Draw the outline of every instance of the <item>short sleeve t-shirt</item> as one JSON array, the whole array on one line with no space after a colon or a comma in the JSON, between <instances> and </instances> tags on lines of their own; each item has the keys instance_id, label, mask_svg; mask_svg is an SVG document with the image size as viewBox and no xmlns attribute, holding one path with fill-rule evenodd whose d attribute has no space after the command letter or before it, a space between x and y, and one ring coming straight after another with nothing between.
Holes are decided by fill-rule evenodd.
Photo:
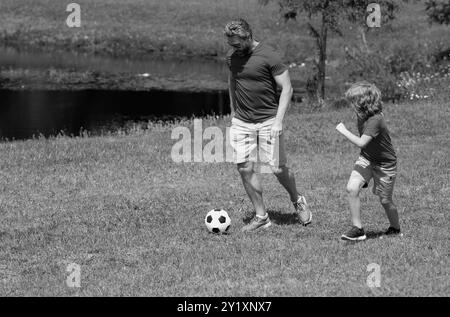
<instances>
[{"instance_id":1,"label":"short sleeve t-shirt","mask_svg":"<svg viewBox=\"0 0 450 317\"><path fill-rule=\"evenodd\" d=\"M383 117L382 113L374 115L365 121L358 118L358 128L360 136L364 134L373 138L366 147L361 150L361 155L368 160L382 167L388 168L396 166L397 160L396 154L392 144L388 129Z\"/></svg>"},{"instance_id":2,"label":"short sleeve t-shirt","mask_svg":"<svg viewBox=\"0 0 450 317\"><path fill-rule=\"evenodd\" d=\"M281 74L288 69L280 57L272 48L261 42L247 55L240 55L231 50L227 53L226 60L228 66L230 70L231 78L235 85L235 117L245 122L254 123L259 123L275 117L277 113L279 97L277 91L277 86L274 77Z\"/></svg>"}]
</instances>

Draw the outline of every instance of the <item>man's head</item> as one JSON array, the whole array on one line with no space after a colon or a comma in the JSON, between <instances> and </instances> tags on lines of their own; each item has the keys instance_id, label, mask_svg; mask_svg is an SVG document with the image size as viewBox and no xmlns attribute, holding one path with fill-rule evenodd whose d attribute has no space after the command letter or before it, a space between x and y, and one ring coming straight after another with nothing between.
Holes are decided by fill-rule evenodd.
<instances>
[{"instance_id":1,"label":"man's head","mask_svg":"<svg viewBox=\"0 0 450 317\"><path fill-rule=\"evenodd\" d=\"M242 19L238 19L230 22L225 26L224 33L226 37L228 44L235 49L236 52L244 55L250 53L252 47L253 39L252 35L252 31L249 25L246 21Z\"/></svg>"},{"instance_id":2,"label":"man's head","mask_svg":"<svg viewBox=\"0 0 450 317\"><path fill-rule=\"evenodd\" d=\"M351 103L358 116L364 120L382 111L382 107L381 94L380 90L374 85L365 81L354 83L345 94L345 96Z\"/></svg>"}]
</instances>

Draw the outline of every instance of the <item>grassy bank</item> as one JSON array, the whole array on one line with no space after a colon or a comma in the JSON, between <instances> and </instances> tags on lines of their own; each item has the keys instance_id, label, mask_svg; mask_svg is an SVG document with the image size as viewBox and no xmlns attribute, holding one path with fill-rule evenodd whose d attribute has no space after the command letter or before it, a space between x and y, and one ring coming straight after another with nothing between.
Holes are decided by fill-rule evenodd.
<instances>
[{"instance_id":1,"label":"grassy bank","mask_svg":"<svg viewBox=\"0 0 450 317\"><path fill-rule=\"evenodd\" d=\"M87 90L91 89L100 90L115 90L146 91L156 89L161 90L202 92L222 90L228 90L227 82L218 80L208 80L204 78L198 78L194 81L189 79L175 76L162 77L148 74L123 73L99 71L82 71L52 68L47 70L41 69L7 68L0 70L0 86L2 89L15 90Z\"/></svg>"},{"instance_id":2,"label":"grassy bank","mask_svg":"<svg viewBox=\"0 0 450 317\"><path fill-rule=\"evenodd\" d=\"M93 2L85 0L78 1L81 7L81 27L69 28L65 23L70 12L66 12L66 3L55 0L38 0L31 2L23 0L6 0L1 3L0 18L0 43L24 51L73 52L110 57L136 59L147 58L206 59L222 62L227 48L222 33L223 25L232 18L245 17L253 27L255 38L265 41L281 52L285 61L291 65L290 73L297 91L304 92L307 80L312 78L314 72L315 44L308 32L306 16L299 16L296 21L283 22L280 18L278 7L275 1L264 7L256 0L203 0L195 1L173 0L164 1L154 0L102 0ZM376 56L359 56L363 65L348 60L347 54L352 54L362 46L354 26L343 24L341 36L330 33L328 41L327 77L326 82L328 99L340 97L349 83L361 77L375 82L391 100L408 97L414 92L407 93L396 88L399 74L392 73L392 65L405 68L409 77L425 71L412 68L418 65L430 64L432 54L445 50L447 43L441 39L448 33L448 26L430 25L427 21L423 3L415 2L404 5L393 22L367 32L367 43ZM149 78L139 78L130 73L117 73L88 70L69 71L62 69L39 70L17 67L13 69L0 68L0 84L7 89L82 89L120 89L143 90L150 89L195 90L226 89L226 80L211 80L201 75L170 78L163 76L153 76ZM434 66L424 70L431 74L435 72ZM422 95L431 95L428 91Z\"/></svg>"},{"instance_id":3,"label":"grassy bank","mask_svg":"<svg viewBox=\"0 0 450 317\"><path fill-rule=\"evenodd\" d=\"M173 163L170 154L174 143L170 134L176 126L193 127L193 121L184 121L174 125L149 124L148 128L96 137L40 139L18 142L0 143L0 272L0 296L41 295L115 296L120 295L177 296L332 296L391 296L395 295L418 296L447 295L450 280L448 207L450 203L449 162L450 149L449 102L447 98L430 102L391 104L385 105L385 113L399 159L399 176L396 184L395 199L399 208L404 237L379 239L376 235L388 225L377 199L366 191L362 197L364 224L372 239L356 244L342 243L338 238L349 226L349 214L344 188L358 151L335 132L335 124L341 120L354 130L353 115L346 110L302 114L297 107L291 109L285 123L289 163L296 174L298 187L309 199L314 215L314 223L305 229L297 223L285 192L271 175L261 175L265 192L265 201L275 225L268 232L246 235L238 232L253 211L234 166L229 163ZM232 219L231 234L226 236L209 235L203 222L206 211L216 207L227 209ZM65 284L69 273L66 269L71 262L81 267L81 288L70 288ZM368 275L367 266L372 263L380 264L381 288L370 289L366 284ZM224 132L230 118L203 119L203 128L216 125Z\"/></svg>"},{"instance_id":4,"label":"grassy bank","mask_svg":"<svg viewBox=\"0 0 450 317\"><path fill-rule=\"evenodd\" d=\"M314 56L314 40L308 35L305 17L298 17L297 21L285 23L281 20L276 2L263 6L256 0L202 0L196 1L174 0L161 1L157 0L103 0L94 2L86 0L77 1L81 8L81 27L70 28L65 24L69 12L65 12L67 3L56 0L38 0L31 2L24 0L4 0L1 5L0 18L0 39L3 43L23 49L27 48L58 49L108 55L134 57L152 55L199 56L222 57L227 49L222 33L223 26L231 19L238 17L245 17L253 27L255 37L265 41L279 49L288 61L303 61ZM442 39L442 35L449 30L445 26L431 25L427 22L423 4L419 3L405 5L392 25L385 25L368 33L367 38L369 45L375 50L380 49L386 52L401 43L431 43ZM345 25L342 36L330 34L328 49L330 61L343 57L344 48L358 45L358 35L354 28Z\"/></svg>"}]
</instances>

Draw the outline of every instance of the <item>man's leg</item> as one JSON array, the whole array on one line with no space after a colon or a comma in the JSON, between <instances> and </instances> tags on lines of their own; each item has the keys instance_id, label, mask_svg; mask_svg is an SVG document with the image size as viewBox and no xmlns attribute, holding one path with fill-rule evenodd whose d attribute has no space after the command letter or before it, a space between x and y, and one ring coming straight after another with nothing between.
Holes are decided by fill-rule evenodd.
<instances>
[{"instance_id":1,"label":"man's leg","mask_svg":"<svg viewBox=\"0 0 450 317\"><path fill-rule=\"evenodd\" d=\"M264 163L269 164L271 172L275 175L280 183L287 191L292 202L297 202L299 195L296 187L295 176L286 165L287 160L286 157L284 143L284 136L282 135L272 139L270 134L271 126L271 122L274 120L269 120L269 124L264 124L258 134L259 140L259 153L260 161Z\"/></svg>"},{"instance_id":2,"label":"man's leg","mask_svg":"<svg viewBox=\"0 0 450 317\"><path fill-rule=\"evenodd\" d=\"M262 187L259 180L257 175L254 170L254 162L245 162L237 164L237 167L242 179L244 187L255 209L257 215L261 216L265 216L266 212L263 201L262 194Z\"/></svg>"},{"instance_id":3,"label":"man's leg","mask_svg":"<svg viewBox=\"0 0 450 317\"><path fill-rule=\"evenodd\" d=\"M296 202L299 196L296 186L295 176L294 175L287 166L281 166L279 167L272 167L272 170L274 174L277 178L281 185L285 188L289 195L292 202Z\"/></svg>"},{"instance_id":4,"label":"man's leg","mask_svg":"<svg viewBox=\"0 0 450 317\"><path fill-rule=\"evenodd\" d=\"M267 123L263 124L258 134L259 140L259 153L261 162L269 164L271 172L275 175L280 183L287 191L293 204L295 209L298 213L301 223L305 226L311 223L312 219L312 214L306 202L305 197L299 195L296 187L295 176L286 165L287 162L284 143L284 136L282 134L274 138L271 137L271 122L270 119Z\"/></svg>"}]
</instances>

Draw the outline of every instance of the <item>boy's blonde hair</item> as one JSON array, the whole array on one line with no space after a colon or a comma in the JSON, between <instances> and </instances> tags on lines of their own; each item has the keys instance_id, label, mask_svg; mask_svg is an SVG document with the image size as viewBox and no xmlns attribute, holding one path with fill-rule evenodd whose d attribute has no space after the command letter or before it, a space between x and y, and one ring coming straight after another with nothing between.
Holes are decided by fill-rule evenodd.
<instances>
[{"instance_id":1,"label":"boy's blonde hair","mask_svg":"<svg viewBox=\"0 0 450 317\"><path fill-rule=\"evenodd\" d=\"M347 91L345 94L345 96L352 104L356 111L362 118L366 119L382 111L382 107L381 92L375 85L370 83L366 81L362 81L353 84Z\"/></svg>"}]
</instances>

